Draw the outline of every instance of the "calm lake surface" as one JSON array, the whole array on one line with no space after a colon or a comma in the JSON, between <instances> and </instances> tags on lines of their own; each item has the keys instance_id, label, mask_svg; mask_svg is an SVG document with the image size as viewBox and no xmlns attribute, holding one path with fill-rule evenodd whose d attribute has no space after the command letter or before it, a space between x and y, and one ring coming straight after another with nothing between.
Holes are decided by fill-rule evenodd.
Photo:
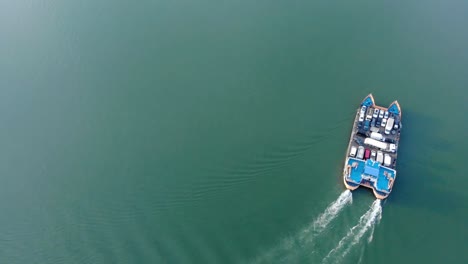
<instances>
[{"instance_id":1,"label":"calm lake surface","mask_svg":"<svg viewBox=\"0 0 468 264\"><path fill-rule=\"evenodd\" d=\"M0 263L16 264L31 263L357 263L468 263L467 243L468 192L467 155L468 143L468 1L336 1L292 0L253 1L163 0L125 1L1 1L0 7ZM371 191L363 189L352 193L353 202L345 205L329 222L319 233L312 226L344 190L342 170L354 114L362 99L371 92L379 105L386 106L397 99L403 110L403 126L395 186L389 198L382 202L382 217L366 227L356 225L375 200Z\"/></svg>"}]
</instances>

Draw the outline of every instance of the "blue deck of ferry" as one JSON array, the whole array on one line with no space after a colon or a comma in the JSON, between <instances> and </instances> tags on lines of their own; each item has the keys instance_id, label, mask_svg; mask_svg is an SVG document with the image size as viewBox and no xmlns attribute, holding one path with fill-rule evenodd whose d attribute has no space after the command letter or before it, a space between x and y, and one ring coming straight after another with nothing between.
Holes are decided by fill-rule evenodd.
<instances>
[{"instance_id":1,"label":"blue deck of ferry","mask_svg":"<svg viewBox=\"0 0 468 264\"><path fill-rule=\"evenodd\" d=\"M352 158L348 158L348 165L352 166L355 161L358 165L354 168L351 168L350 177L353 182L357 184L361 183L364 177L370 177L376 184L375 186L377 191L387 192L386 193L390 192L389 183L389 179L385 176L385 172L394 179L395 177L395 171L391 169L381 166L380 162L374 161L370 159L366 161L358 159Z\"/></svg>"}]
</instances>

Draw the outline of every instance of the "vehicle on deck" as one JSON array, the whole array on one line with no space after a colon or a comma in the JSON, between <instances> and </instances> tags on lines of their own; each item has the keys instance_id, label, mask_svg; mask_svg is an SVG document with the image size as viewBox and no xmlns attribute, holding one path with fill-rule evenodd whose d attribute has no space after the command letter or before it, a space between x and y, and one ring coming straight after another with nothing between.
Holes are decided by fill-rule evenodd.
<instances>
[{"instance_id":1,"label":"vehicle on deck","mask_svg":"<svg viewBox=\"0 0 468 264\"><path fill-rule=\"evenodd\" d=\"M371 188L376 198L381 199L386 199L393 189L396 174L397 154L402 126L401 119L401 108L397 101L392 102L388 108L381 107L376 105L372 94L369 94L362 102L357 111L349 143L343 171L343 180L347 189L354 190L361 186Z\"/></svg>"}]
</instances>

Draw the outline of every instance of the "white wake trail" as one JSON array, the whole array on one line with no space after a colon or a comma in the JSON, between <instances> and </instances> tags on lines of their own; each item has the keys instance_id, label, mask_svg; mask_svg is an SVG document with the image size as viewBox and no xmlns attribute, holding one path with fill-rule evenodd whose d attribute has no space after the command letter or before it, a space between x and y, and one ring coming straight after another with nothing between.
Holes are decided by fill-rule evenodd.
<instances>
[{"instance_id":1,"label":"white wake trail","mask_svg":"<svg viewBox=\"0 0 468 264\"><path fill-rule=\"evenodd\" d=\"M343 258L347 255L354 245L356 245L367 231L372 228L373 229L376 223L381 219L382 209L381 204L381 200L377 199L366 213L360 217L358 224L351 228L345 236L341 239L336 247L330 251L326 257L321 261L324 263L328 262L330 258L335 257L339 254L338 258ZM372 234L369 240L370 242L372 239Z\"/></svg>"},{"instance_id":2,"label":"white wake trail","mask_svg":"<svg viewBox=\"0 0 468 264\"><path fill-rule=\"evenodd\" d=\"M315 246L315 240L321 232L325 230L329 223L338 216L339 213L347 204L352 203L352 191L347 190L342 192L336 200L329 204L327 208L308 226L294 236L285 239L276 247L258 257L254 261L254 263L269 263L280 260L285 263L290 262L299 255L309 254L311 249Z\"/></svg>"},{"instance_id":3,"label":"white wake trail","mask_svg":"<svg viewBox=\"0 0 468 264\"><path fill-rule=\"evenodd\" d=\"M339 196L337 200L330 204L320 216L314 221L313 226L314 230L318 233L323 231L327 226L338 214L344 207L347 203L352 203L352 194L350 190L346 190Z\"/></svg>"},{"instance_id":4,"label":"white wake trail","mask_svg":"<svg viewBox=\"0 0 468 264\"><path fill-rule=\"evenodd\" d=\"M310 233L313 231L313 237L321 233L328 225L332 220L336 218L338 214L348 203L352 203L352 192L349 190L347 190L340 194L340 195L336 200L329 204L322 214L321 214L315 219L311 225L303 230L299 240L304 240L308 237L310 237Z\"/></svg>"},{"instance_id":5,"label":"white wake trail","mask_svg":"<svg viewBox=\"0 0 468 264\"><path fill-rule=\"evenodd\" d=\"M373 225L372 226L372 227L370 235L368 239L368 243L371 243L373 239L373 236L375 228L375 224ZM377 218L375 222L376 224L379 223L382 217L382 212L380 212L380 213L377 217Z\"/></svg>"}]
</instances>

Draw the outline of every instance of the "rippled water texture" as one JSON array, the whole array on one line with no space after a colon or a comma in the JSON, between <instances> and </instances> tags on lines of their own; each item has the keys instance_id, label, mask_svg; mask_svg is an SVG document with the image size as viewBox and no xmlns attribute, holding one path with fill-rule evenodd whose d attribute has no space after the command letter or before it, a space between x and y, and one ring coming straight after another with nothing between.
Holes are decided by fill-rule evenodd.
<instances>
[{"instance_id":1,"label":"rippled water texture","mask_svg":"<svg viewBox=\"0 0 468 264\"><path fill-rule=\"evenodd\" d=\"M468 3L463 1L301 1L190 1L186 0L124 1L30 1L1 1L0 7L0 263L16 264L33 263L202 263L467 263L466 240L467 176L465 172L468 90ZM372 92L378 104L385 106L397 98L403 109L403 124L396 182L391 196L377 207L369 189L346 193L340 176L354 114L362 98Z\"/></svg>"}]
</instances>

